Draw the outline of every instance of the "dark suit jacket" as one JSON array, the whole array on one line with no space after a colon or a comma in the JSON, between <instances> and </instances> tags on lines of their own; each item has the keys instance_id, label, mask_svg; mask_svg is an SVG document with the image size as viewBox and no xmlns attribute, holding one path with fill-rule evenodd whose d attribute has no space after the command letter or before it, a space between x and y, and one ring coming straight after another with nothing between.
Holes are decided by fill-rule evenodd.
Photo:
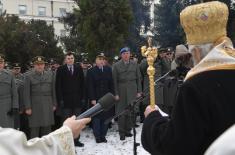
<instances>
[{"instance_id":1,"label":"dark suit jacket","mask_svg":"<svg viewBox=\"0 0 235 155\"><path fill-rule=\"evenodd\" d=\"M88 91L88 96L90 100L97 100L104 96L105 94L109 92L112 93L114 92L113 82L112 75L112 70L110 67L104 66L103 68L103 72L96 66L94 67L88 71L87 77Z\"/></svg>"},{"instance_id":2,"label":"dark suit jacket","mask_svg":"<svg viewBox=\"0 0 235 155\"><path fill-rule=\"evenodd\" d=\"M102 97L109 92L112 93L114 93L113 79L112 76L112 70L110 67L106 66L103 67L103 72L96 66L91 69L88 70L87 77L88 96L89 100L95 100L97 101ZM114 109L110 109L108 112L104 112L98 115L97 117L102 117L107 118L113 115L114 113Z\"/></svg>"},{"instance_id":3,"label":"dark suit jacket","mask_svg":"<svg viewBox=\"0 0 235 155\"><path fill-rule=\"evenodd\" d=\"M81 102L81 101L83 98L84 80L84 76L82 68L78 65L74 65L74 67L73 76L69 71L67 65L62 65L64 66L59 67L56 74L56 92L57 100L59 105L65 108L71 108L82 107Z\"/></svg>"}]
</instances>

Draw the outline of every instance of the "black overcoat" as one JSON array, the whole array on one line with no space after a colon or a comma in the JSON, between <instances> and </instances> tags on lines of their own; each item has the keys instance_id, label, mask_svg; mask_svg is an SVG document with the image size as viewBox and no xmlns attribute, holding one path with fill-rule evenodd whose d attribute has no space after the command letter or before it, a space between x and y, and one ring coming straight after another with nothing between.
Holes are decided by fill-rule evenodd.
<instances>
[{"instance_id":1,"label":"black overcoat","mask_svg":"<svg viewBox=\"0 0 235 155\"><path fill-rule=\"evenodd\" d=\"M59 67L56 73L56 91L57 101L59 105L65 108L81 108L82 106L82 104L81 100L83 99L84 83L84 76L83 71L80 65L74 65L74 69L73 74L70 73L68 68L67 65L62 65L64 66Z\"/></svg>"}]
</instances>

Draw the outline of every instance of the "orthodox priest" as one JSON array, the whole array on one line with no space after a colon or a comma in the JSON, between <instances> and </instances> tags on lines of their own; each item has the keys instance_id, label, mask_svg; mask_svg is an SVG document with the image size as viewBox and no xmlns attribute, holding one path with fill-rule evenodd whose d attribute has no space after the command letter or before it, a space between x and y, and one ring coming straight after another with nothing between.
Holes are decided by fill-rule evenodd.
<instances>
[{"instance_id":1,"label":"orthodox priest","mask_svg":"<svg viewBox=\"0 0 235 155\"><path fill-rule=\"evenodd\" d=\"M10 128L1 128L0 126L0 154L3 155L76 155L75 150L74 143L73 139L78 137L81 131L85 126L86 124L90 122L91 118L86 118L78 120L77 121L75 116L72 116L64 121L63 126L57 130L41 138L35 138L28 141L24 133Z\"/></svg>"},{"instance_id":2,"label":"orthodox priest","mask_svg":"<svg viewBox=\"0 0 235 155\"><path fill-rule=\"evenodd\" d=\"M157 106L153 109L149 105L146 109L145 113L146 119L144 123L141 137L143 146L146 150L152 154L183 155L202 155L208 147L218 136L235 123L235 99L234 95L235 63L235 51L231 42L227 35L226 28L228 17L228 9L225 4L217 1L193 5L188 7L183 10L180 15L180 20L186 34L187 41L189 45L189 49L193 56L194 66L188 73L176 99L176 104L171 119L164 117L161 115Z\"/></svg>"}]
</instances>

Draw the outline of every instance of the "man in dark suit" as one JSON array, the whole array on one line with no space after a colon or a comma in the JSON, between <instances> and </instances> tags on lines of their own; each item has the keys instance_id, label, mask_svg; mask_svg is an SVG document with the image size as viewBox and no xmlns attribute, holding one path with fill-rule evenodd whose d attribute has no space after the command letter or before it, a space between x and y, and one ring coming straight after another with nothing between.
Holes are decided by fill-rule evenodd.
<instances>
[{"instance_id":1,"label":"man in dark suit","mask_svg":"<svg viewBox=\"0 0 235 155\"><path fill-rule=\"evenodd\" d=\"M79 115L81 112L82 105L83 91L84 76L82 68L78 65L74 65L74 55L71 51L65 55L65 65L62 66L58 68L56 75L56 94L58 103L63 112L63 115L64 119L73 115ZM81 147L85 146L77 139L75 141L75 145Z\"/></svg>"},{"instance_id":2,"label":"man in dark suit","mask_svg":"<svg viewBox=\"0 0 235 155\"><path fill-rule=\"evenodd\" d=\"M88 94L89 100L93 106L96 104L98 99L99 99L107 93L109 92L113 93L114 89L113 87L112 70L109 66L104 66L104 61L105 57L103 53L102 53L96 57L96 66L88 70L87 78L88 90ZM93 132L97 143L107 142L107 141L105 137L108 129L108 124L104 124L105 120L113 115L114 115L115 111L113 107L112 109L108 110L110 111L103 112L93 118L92 122L93 128Z\"/></svg>"}]
</instances>

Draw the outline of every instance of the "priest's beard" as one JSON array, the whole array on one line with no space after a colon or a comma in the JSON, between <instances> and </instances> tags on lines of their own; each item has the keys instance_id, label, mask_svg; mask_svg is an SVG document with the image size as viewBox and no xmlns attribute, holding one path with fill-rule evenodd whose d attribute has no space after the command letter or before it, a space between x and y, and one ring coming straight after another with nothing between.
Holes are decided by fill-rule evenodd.
<instances>
[{"instance_id":1,"label":"priest's beard","mask_svg":"<svg viewBox=\"0 0 235 155\"><path fill-rule=\"evenodd\" d=\"M189 51L192 55L193 62L194 66L198 64L212 49L213 48L213 44L211 43L206 43L208 44L194 45L189 45Z\"/></svg>"}]
</instances>

